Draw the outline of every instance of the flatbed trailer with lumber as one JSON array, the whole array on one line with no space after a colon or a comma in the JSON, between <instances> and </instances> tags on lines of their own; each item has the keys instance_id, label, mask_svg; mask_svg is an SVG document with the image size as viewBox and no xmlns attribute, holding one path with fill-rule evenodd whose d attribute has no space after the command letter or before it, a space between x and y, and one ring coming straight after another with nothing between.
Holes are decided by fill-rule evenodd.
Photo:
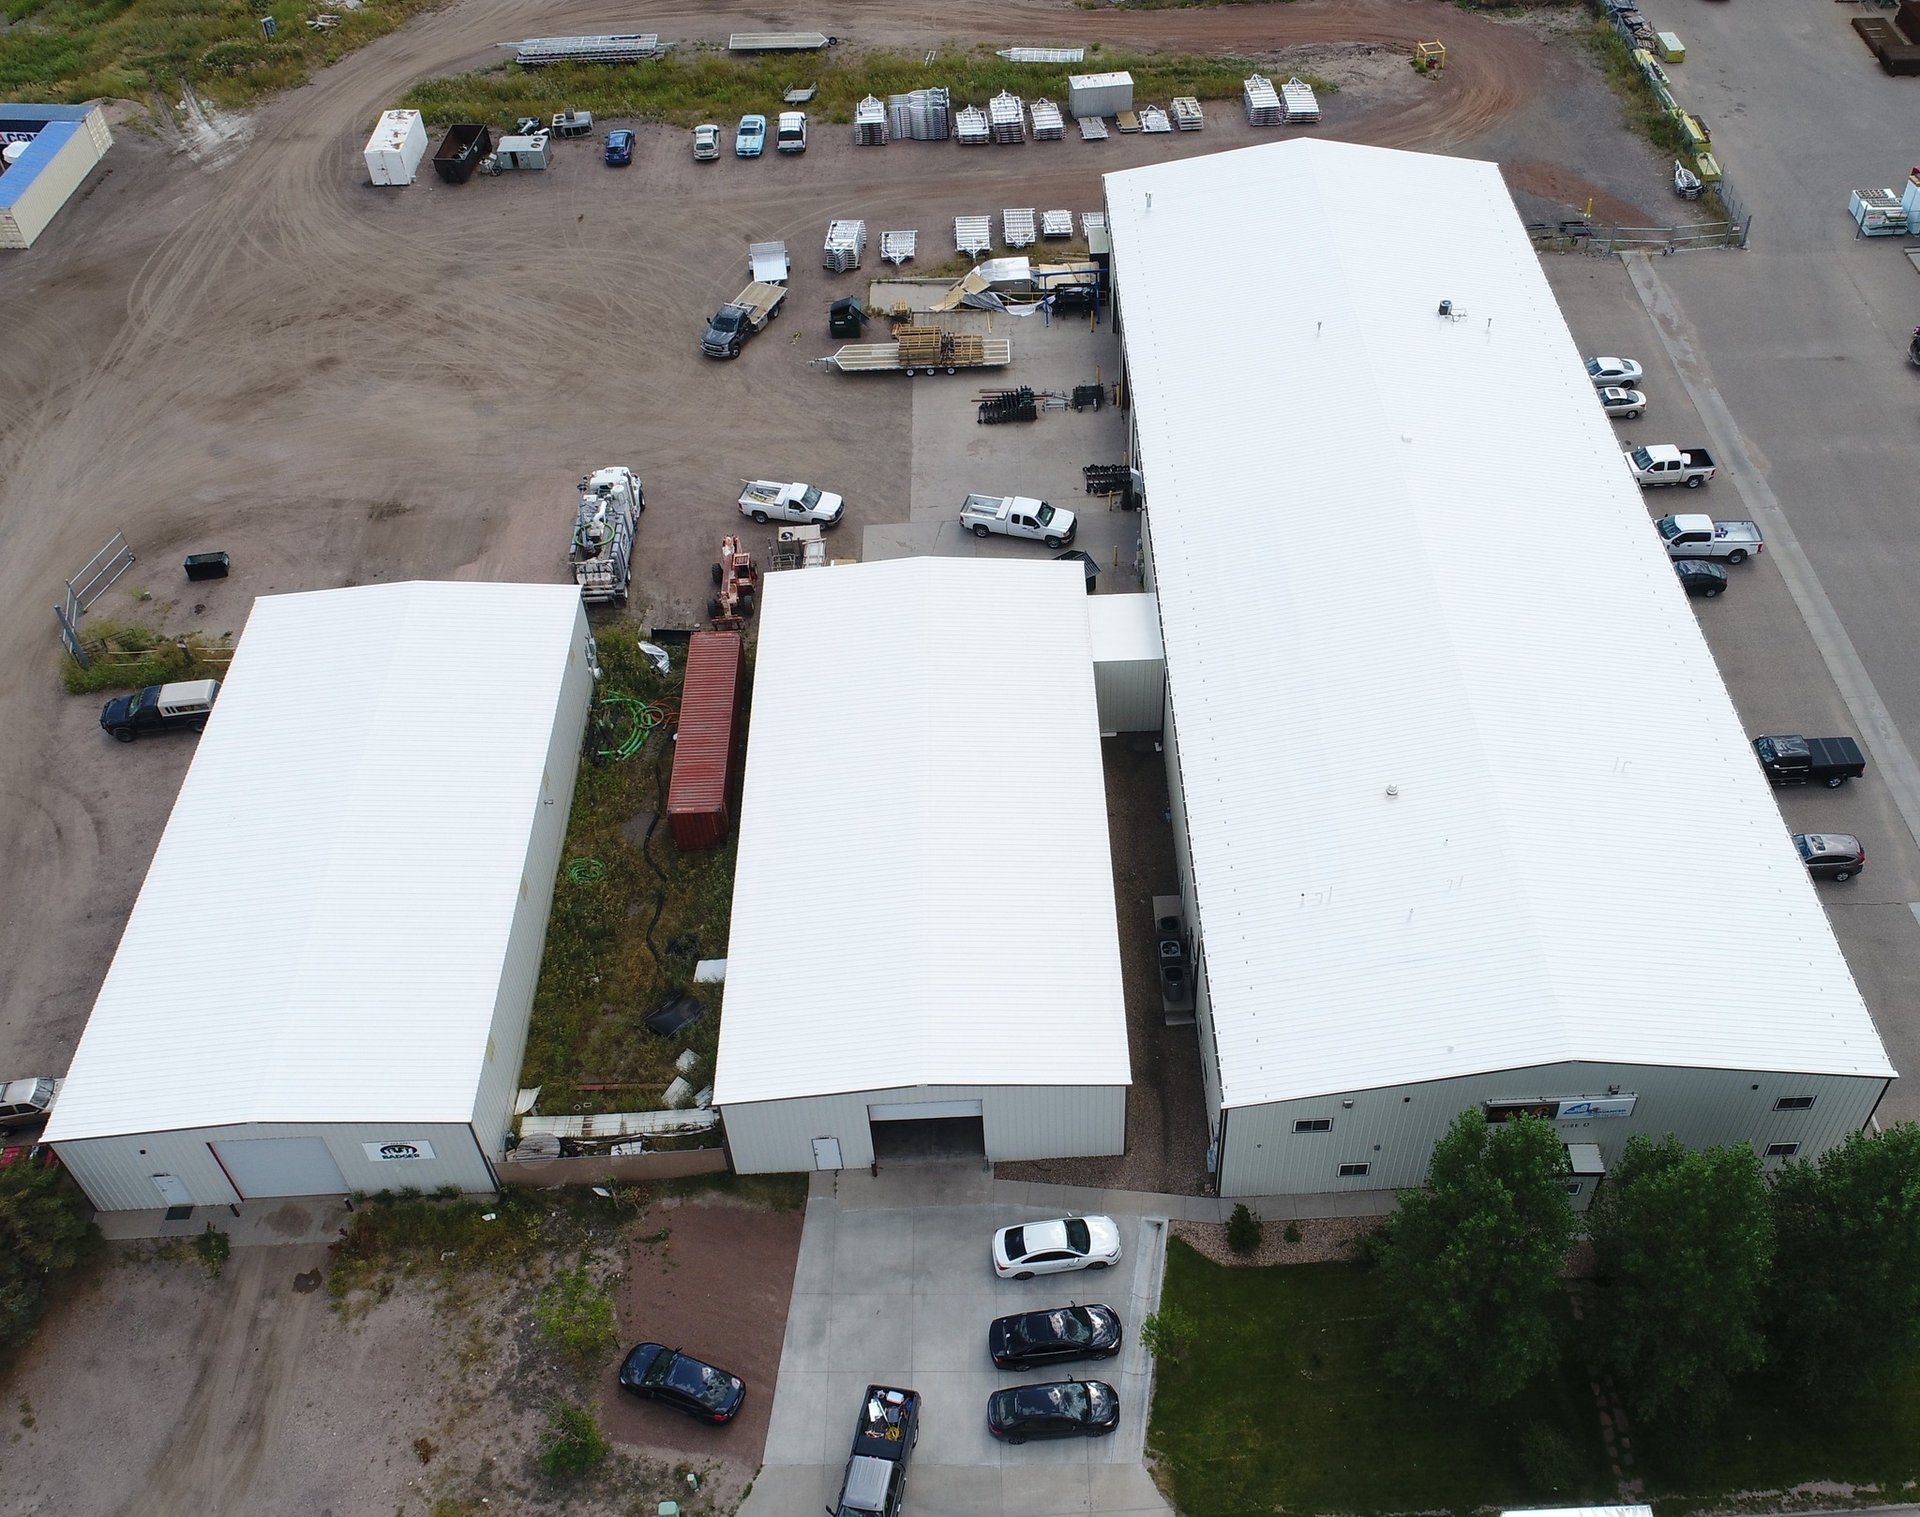
<instances>
[{"instance_id":1,"label":"flatbed trailer with lumber","mask_svg":"<svg viewBox=\"0 0 1920 1517\"><path fill-rule=\"evenodd\" d=\"M943 370L953 374L961 369L1005 367L1011 362L1010 338L985 338L940 334L951 340L928 345L905 341L846 345L820 362L847 373L895 372L932 374Z\"/></svg>"}]
</instances>

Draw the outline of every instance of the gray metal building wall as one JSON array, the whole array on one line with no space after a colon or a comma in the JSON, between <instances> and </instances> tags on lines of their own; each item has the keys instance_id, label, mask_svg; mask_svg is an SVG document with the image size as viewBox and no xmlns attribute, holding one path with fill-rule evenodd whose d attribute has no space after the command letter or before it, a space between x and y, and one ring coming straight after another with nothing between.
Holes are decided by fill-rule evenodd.
<instances>
[{"instance_id":1,"label":"gray metal building wall","mask_svg":"<svg viewBox=\"0 0 1920 1517\"><path fill-rule=\"evenodd\" d=\"M1672 1132L1691 1148L1747 1143L1763 1155L1770 1143L1797 1142L1799 1158L1816 1156L1864 1126L1886 1087L1878 1078L1574 1062L1228 1110L1218 1185L1224 1197L1390 1189L1424 1183L1434 1144L1463 1109L1493 1102L1601 1097L1613 1091L1638 1097L1632 1116L1555 1123L1556 1130L1569 1142L1598 1144L1609 1169L1618 1163L1628 1139L1637 1134L1657 1140ZM1809 1110L1775 1111L1777 1099L1813 1095ZM1327 1132L1294 1133L1296 1120L1330 1119ZM1365 1177L1340 1178L1338 1167L1357 1162L1371 1166Z\"/></svg>"},{"instance_id":2,"label":"gray metal building wall","mask_svg":"<svg viewBox=\"0 0 1920 1517\"><path fill-rule=\"evenodd\" d=\"M921 1086L732 1105L722 1109L733 1167L740 1173L778 1173L813 1169L815 1137L837 1138L844 1168L862 1168L874 1161L868 1105L980 1100L987 1157L992 1161L1110 1155L1125 1151L1126 1086Z\"/></svg>"}]
</instances>

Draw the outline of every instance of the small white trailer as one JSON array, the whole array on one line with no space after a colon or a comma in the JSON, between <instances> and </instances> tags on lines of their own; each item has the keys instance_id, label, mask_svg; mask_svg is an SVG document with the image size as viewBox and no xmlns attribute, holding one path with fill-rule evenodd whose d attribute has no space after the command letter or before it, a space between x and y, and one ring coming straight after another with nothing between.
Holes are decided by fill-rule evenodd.
<instances>
[{"instance_id":1,"label":"small white trailer","mask_svg":"<svg viewBox=\"0 0 1920 1517\"><path fill-rule=\"evenodd\" d=\"M370 180L375 186L406 186L414 181L416 171L428 148L428 138L421 113L416 110L392 110L383 112L363 152Z\"/></svg>"},{"instance_id":2,"label":"small white trailer","mask_svg":"<svg viewBox=\"0 0 1920 1517\"><path fill-rule=\"evenodd\" d=\"M785 241L754 242L749 245L749 261L752 280L758 284L785 285L790 277L790 259Z\"/></svg>"}]
</instances>

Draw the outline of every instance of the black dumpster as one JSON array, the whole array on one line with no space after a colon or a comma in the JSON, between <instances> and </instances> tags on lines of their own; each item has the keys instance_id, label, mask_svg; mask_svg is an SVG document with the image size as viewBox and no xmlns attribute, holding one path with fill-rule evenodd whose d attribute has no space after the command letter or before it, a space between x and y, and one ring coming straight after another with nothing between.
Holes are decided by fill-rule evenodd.
<instances>
[{"instance_id":1,"label":"black dumpster","mask_svg":"<svg viewBox=\"0 0 1920 1517\"><path fill-rule=\"evenodd\" d=\"M829 335L835 337L856 338L860 337L866 317L861 303L858 298L849 296L835 300L829 307Z\"/></svg>"},{"instance_id":2,"label":"black dumpster","mask_svg":"<svg viewBox=\"0 0 1920 1517\"><path fill-rule=\"evenodd\" d=\"M1086 592L1090 594L1095 593L1099 567L1098 563L1090 553L1076 549L1057 553L1054 558L1058 561L1077 562L1081 567L1084 575Z\"/></svg>"},{"instance_id":3,"label":"black dumpster","mask_svg":"<svg viewBox=\"0 0 1920 1517\"><path fill-rule=\"evenodd\" d=\"M230 555L225 552L209 552L189 555L185 558L183 567L187 580L200 581L227 577L230 570Z\"/></svg>"},{"instance_id":4,"label":"black dumpster","mask_svg":"<svg viewBox=\"0 0 1920 1517\"><path fill-rule=\"evenodd\" d=\"M439 179L451 184L465 183L471 177L480 160L493 151L490 129L483 124L461 123L451 127L433 157L433 168Z\"/></svg>"}]
</instances>

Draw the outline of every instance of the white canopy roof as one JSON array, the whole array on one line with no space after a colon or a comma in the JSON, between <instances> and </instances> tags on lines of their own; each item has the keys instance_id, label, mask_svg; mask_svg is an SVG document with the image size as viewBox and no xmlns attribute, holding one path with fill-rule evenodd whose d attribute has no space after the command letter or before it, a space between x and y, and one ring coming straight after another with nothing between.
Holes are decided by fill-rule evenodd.
<instances>
[{"instance_id":1,"label":"white canopy roof","mask_svg":"<svg viewBox=\"0 0 1920 1517\"><path fill-rule=\"evenodd\" d=\"M1108 175L1107 202L1225 1106L1229 1107L1567 1060L1888 1076L1892 1069L1591 386L1496 165L1323 141L1290 141ZM1420 236L1387 235L1380 207ZM1218 291L1241 291L1227 320Z\"/></svg>"},{"instance_id":2,"label":"white canopy roof","mask_svg":"<svg viewBox=\"0 0 1920 1517\"><path fill-rule=\"evenodd\" d=\"M257 599L78 1049L45 1137L51 1141L251 1122L470 1121L566 670L584 623L573 585L397 583Z\"/></svg>"},{"instance_id":3,"label":"white canopy roof","mask_svg":"<svg viewBox=\"0 0 1920 1517\"><path fill-rule=\"evenodd\" d=\"M919 558L770 575L764 585L714 1102L718 1105L917 1085L1123 1085L1131 1082L1083 571L1077 562Z\"/></svg>"}]
</instances>

